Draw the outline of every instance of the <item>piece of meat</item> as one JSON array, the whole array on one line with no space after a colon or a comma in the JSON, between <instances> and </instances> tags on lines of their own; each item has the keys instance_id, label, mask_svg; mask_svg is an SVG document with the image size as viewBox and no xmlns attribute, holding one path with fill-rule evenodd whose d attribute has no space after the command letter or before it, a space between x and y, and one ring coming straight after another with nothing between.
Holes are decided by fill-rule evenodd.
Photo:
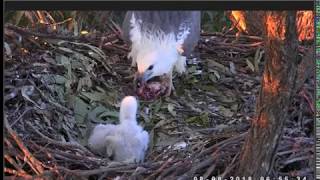
<instances>
[{"instance_id":1,"label":"piece of meat","mask_svg":"<svg viewBox=\"0 0 320 180\"><path fill-rule=\"evenodd\" d=\"M148 82L137 88L137 95L144 100L148 100L147 101L156 99L160 97L161 96L165 95L169 88L168 78L165 76L161 76L159 79L159 77L152 81Z\"/></svg>"}]
</instances>

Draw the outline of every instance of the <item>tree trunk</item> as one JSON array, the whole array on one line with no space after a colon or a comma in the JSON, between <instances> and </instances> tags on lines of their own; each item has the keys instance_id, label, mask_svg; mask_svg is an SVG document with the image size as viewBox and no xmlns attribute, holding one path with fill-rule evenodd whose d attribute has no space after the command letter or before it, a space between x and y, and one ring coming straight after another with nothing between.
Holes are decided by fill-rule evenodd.
<instances>
[{"instance_id":1,"label":"tree trunk","mask_svg":"<svg viewBox=\"0 0 320 180\"><path fill-rule=\"evenodd\" d=\"M227 11L226 13L229 18L235 26L239 32L244 33L251 35L261 36L262 34L263 29L264 25L262 20L263 18L264 11ZM314 15L313 11L297 11L296 14L296 21L297 33L299 41L312 40L314 39Z\"/></svg>"},{"instance_id":2,"label":"tree trunk","mask_svg":"<svg viewBox=\"0 0 320 180\"><path fill-rule=\"evenodd\" d=\"M256 105L256 116L251 123L251 126L245 143L240 156L240 166L238 172L239 175L247 177L250 176L254 179L257 179L261 176L268 176L273 165L274 159L278 143L282 133L284 123L287 118L287 112L291 97L293 96L297 78L298 50L298 40L297 40L295 24L296 13L291 11L273 11L271 12L266 12L263 19L264 23L265 51L265 67L259 95Z\"/></svg>"}]
</instances>

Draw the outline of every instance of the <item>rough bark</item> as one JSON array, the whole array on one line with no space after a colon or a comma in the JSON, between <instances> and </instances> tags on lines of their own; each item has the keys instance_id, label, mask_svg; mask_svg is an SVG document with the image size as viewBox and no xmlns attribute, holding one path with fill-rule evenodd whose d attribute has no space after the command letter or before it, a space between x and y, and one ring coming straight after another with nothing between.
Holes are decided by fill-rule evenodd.
<instances>
[{"instance_id":1,"label":"rough bark","mask_svg":"<svg viewBox=\"0 0 320 180\"><path fill-rule=\"evenodd\" d=\"M264 11L229 11L228 10L227 15L234 25L237 24L236 27L239 32L246 33L250 35L252 35L261 36L263 32L263 27L264 25L262 20L263 18ZM311 11L297 11L296 14L296 24L298 37L299 41L309 40L313 40L314 38L314 13ZM242 27L245 26L245 29Z\"/></svg>"},{"instance_id":2,"label":"rough bark","mask_svg":"<svg viewBox=\"0 0 320 180\"><path fill-rule=\"evenodd\" d=\"M240 156L240 166L238 170L238 175L247 177L250 176L254 179L258 179L259 177L269 175L271 169L272 169L277 146L282 133L284 123L287 118L287 112L296 84L297 76L298 54L298 43L296 33L295 23L296 13L291 11L274 11L270 12L266 12L263 19L264 23L265 53L265 67L259 95L256 105L256 116L252 122L248 135Z\"/></svg>"}]
</instances>

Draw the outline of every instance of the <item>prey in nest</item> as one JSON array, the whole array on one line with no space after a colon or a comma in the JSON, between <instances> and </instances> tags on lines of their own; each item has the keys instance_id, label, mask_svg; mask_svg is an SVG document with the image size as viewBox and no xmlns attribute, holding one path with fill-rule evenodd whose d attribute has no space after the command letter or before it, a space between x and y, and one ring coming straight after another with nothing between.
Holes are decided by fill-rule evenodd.
<instances>
[{"instance_id":1,"label":"prey in nest","mask_svg":"<svg viewBox=\"0 0 320 180\"><path fill-rule=\"evenodd\" d=\"M137 82L136 87L136 92L139 97L144 100L150 101L158 98L162 96L170 94L170 78L167 74L160 76L156 76L150 79L146 82Z\"/></svg>"}]
</instances>

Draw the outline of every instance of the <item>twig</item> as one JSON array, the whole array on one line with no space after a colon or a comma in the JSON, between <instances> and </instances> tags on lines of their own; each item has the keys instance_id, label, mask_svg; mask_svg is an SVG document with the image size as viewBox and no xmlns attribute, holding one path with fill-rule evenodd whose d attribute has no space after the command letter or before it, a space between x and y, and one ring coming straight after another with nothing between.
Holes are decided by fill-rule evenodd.
<instances>
[{"instance_id":1,"label":"twig","mask_svg":"<svg viewBox=\"0 0 320 180\"><path fill-rule=\"evenodd\" d=\"M60 154L58 155L63 156L71 159L81 161L79 162L87 161L87 162L84 163L88 164L88 161L91 163L95 165L97 165L102 162L102 160L97 158L91 157L81 156L73 154L68 153L63 151L50 149L48 148L46 148L46 150L53 154Z\"/></svg>"},{"instance_id":2,"label":"twig","mask_svg":"<svg viewBox=\"0 0 320 180\"><path fill-rule=\"evenodd\" d=\"M230 143L234 142L238 142L243 139L244 139L244 138L247 134L247 132L246 132L244 133L243 133L239 135L235 135L235 136L228 139L220 142L204 150L197 155L196 158L198 158L205 155L209 153L214 149L220 147L218 148L222 148Z\"/></svg>"},{"instance_id":3,"label":"twig","mask_svg":"<svg viewBox=\"0 0 320 180\"><path fill-rule=\"evenodd\" d=\"M154 177L155 177L159 174L173 161L173 157L170 157L168 160L163 163L161 167L148 177L145 179L148 180L154 179Z\"/></svg>"},{"instance_id":4,"label":"twig","mask_svg":"<svg viewBox=\"0 0 320 180\"><path fill-rule=\"evenodd\" d=\"M22 141L16 133L16 132L12 130L8 123L6 114L4 117L4 122L5 126L9 133L16 142L17 144L24 154L26 158L27 162L30 166L38 175L43 173L44 170L42 166L42 163L35 158L24 145Z\"/></svg>"},{"instance_id":5,"label":"twig","mask_svg":"<svg viewBox=\"0 0 320 180\"><path fill-rule=\"evenodd\" d=\"M250 47L254 47L258 46L263 45L263 42L258 42L247 44L243 44L237 43L239 44L230 43L218 42L214 42L215 45L226 46L230 46L242 48Z\"/></svg>"},{"instance_id":6,"label":"twig","mask_svg":"<svg viewBox=\"0 0 320 180\"><path fill-rule=\"evenodd\" d=\"M302 150L306 152L314 150L314 148L302 148L304 149L300 148L298 149L292 149L285 151L277 152L276 154L277 156L281 156L297 152L300 152Z\"/></svg>"},{"instance_id":7,"label":"twig","mask_svg":"<svg viewBox=\"0 0 320 180\"><path fill-rule=\"evenodd\" d=\"M312 159L312 155L310 156L305 156L293 158L285 161L283 164L286 165L290 164L294 162L307 160Z\"/></svg>"},{"instance_id":8,"label":"twig","mask_svg":"<svg viewBox=\"0 0 320 180\"><path fill-rule=\"evenodd\" d=\"M309 98L306 94L304 89L303 88L300 92L301 96L304 97L304 98L307 102L313 114L314 112L315 114L315 111L314 104L312 100L309 100L312 98Z\"/></svg>"},{"instance_id":9,"label":"twig","mask_svg":"<svg viewBox=\"0 0 320 180\"><path fill-rule=\"evenodd\" d=\"M214 162L214 159L210 156L209 158L201 162L196 165L193 165L191 169L192 170L190 170L178 178L180 180L184 180L188 179L193 176L196 172L198 170L208 166Z\"/></svg>"},{"instance_id":10,"label":"twig","mask_svg":"<svg viewBox=\"0 0 320 180\"><path fill-rule=\"evenodd\" d=\"M47 102L51 104L64 113L72 114L72 111L65 107L61 105L60 104L53 101L41 91L38 87L34 86L38 91L40 93L41 97L45 99ZM29 82L33 83L30 79Z\"/></svg>"},{"instance_id":11,"label":"twig","mask_svg":"<svg viewBox=\"0 0 320 180\"><path fill-rule=\"evenodd\" d=\"M236 28L240 21L240 18L239 21L238 19L236 23L233 23L232 27L228 29L228 32L227 30L224 34L223 32L223 36L224 36L230 32L234 29Z\"/></svg>"},{"instance_id":12,"label":"twig","mask_svg":"<svg viewBox=\"0 0 320 180\"><path fill-rule=\"evenodd\" d=\"M204 179L207 179L210 175L215 169L216 168L216 164L213 163L207 170L203 176Z\"/></svg>"},{"instance_id":13,"label":"twig","mask_svg":"<svg viewBox=\"0 0 320 180\"><path fill-rule=\"evenodd\" d=\"M72 18L68 18L64 20L59 22L49 23L45 23L47 22L41 23L43 24L51 26L54 26L66 23L67 22L72 21Z\"/></svg>"},{"instance_id":14,"label":"twig","mask_svg":"<svg viewBox=\"0 0 320 180\"><path fill-rule=\"evenodd\" d=\"M35 110L33 109L35 108L29 107L14 121L10 126L11 127L12 127L20 120L25 116L25 114L31 110Z\"/></svg>"},{"instance_id":15,"label":"twig","mask_svg":"<svg viewBox=\"0 0 320 180\"><path fill-rule=\"evenodd\" d=\"M100 176L98 180L102 180L105 179L108 174L108 172L105 172L104 174Z\"/></svg>"},{"instance_id":16,"label":"twig","mask_svg":"<svg viewBox=\"0 0 320 180\"><path fill-rule=\"evenodd\" d=\"M249 51L253 51L252 50L248 50L233 46L221 45L217 46L215 46L208 48L210 47L203 46L202 48L208 52L206 53L216 53L216 50L223 50L227 51L227 50L229 51L230 49L241 52L241 53L245 53Z\"/></svg>"},{"instance_id":17,"label":"twig","mask_svg":"<svg viewBox=\"0 0 320 180\"><path fill-rule=\"evenodd\" d=\"M10 164L11 162L11 165L13 165L15 169L16 169L18 173L25 174L27 174L15 161L12 157L7 154L5 154L4 157Z\"/></svg>"},{"instance_id":18,"label":"twig","mask_svg":"<svg viewBox=\"0 0 320 180\"><path fill-rule=\"evenodd\" d=\"M248 129L248 125L246 124L240 124L238 125L231 126L221 127L205 128L192 130L191 133L198 132L205 132L210 133L219 132L223 132L233 130L235 129L239 131L243 130L247 130Z\"/></svg>"},{"instance_id":19,"label":"twig","mask_svg":"<svg viewBox=\"0 0 320 180\"><path fill-rule=\"evenodd\" d=\"M305 177L311 174L314 174L314 169L308 168L303 168L305 169L297 170L286 173L279 172L279 176L283 176L284 178L284 176L299 177Z\"/></svg>"},{"instance_id":20,"label":"twig","mask_svg":"<svg viewBox=\"0 0 320 180\"><path fill-rule=\"evenodd\" d=\"M184 161L179 161L179 162L170 167L166 169L158 176L157 180L161 179L159 180L163 179L163 177L167 176L170 172L175 171L177 171L178 167L179 167L183 166L184 170L186 170L191 167L191 164L188 160L186 164Z\"/></svg>"},{"instance_id":21,"label":"twig","mask_svg":"<svg viewBox=\"0 0 320 180\"><path fill-rule=\"evenodd\" d=\"M6 28L14 31L22 35L33 36L45 38L50 39L59 39L72 41L77 40L87 40L84 37L68 36L55 35L51 34L46 34L38 33L30 31L25 28L18 27L11 24L6 24L5 27Z\"/></svg>"},{"instance_id":22,"label":"twig","mask_svg":"<svg viewBox=\"0 0 320 180\"><path fill-rule=\"evenodd\" d=\"M27 125L32 128L35 132L47 141L53 144L60 145L58 146L68 147L77 148L83 151L91 156L95 156L91 152L81 145L75 142L65 142L54 140L48 137L43 134L38 130L34 127L33 126L30 122L27 122Z\"/></svg>"},{"instance_id":23,"label":"twig","mask_svg":"<svg viewBox=\"0 0 320 180\"><path fill-rule=\"evenodd\" d=\"M235 38L238 36L234 35L224 35L223 33L217 32L207 33L209 32L205 32L200 34L202 35L200 36L220 36L230 38ZM245 38L255 40L262 41L263 39L262 37L256 36L242 35L242 34L238 37L241 38Z\"/></svg>"},{"instance_id":24,"label":"twig","mask_svg":"<svg viewBox=\"0 0 320 180\"><path fill-rule=\"evenodd\" d=\"M225 178L228 174L229 173L238 165L238 161L236 164L235 161L239 159L238 158L240 154L241 153L237 153L235 157L233 159L231 163L231 166L228 166L222 174L218 176L222 178L222 179L226 179Z\"/></svg>"},{"instance_id":25,"label":"twig","mask_svg":"<svg viewBox=\"0 0 320 180\"><path fill-rule=\"evenodd\" d=\"M14 170L15 169L5 168L4 169L4 173L12 174L16 176L21 177L25 179L32 179L32 176L23 172Z\"/></svg>"},{"instance_id":26,"label":"twig","mask_svg":"<svg viewBox=\"0 0 320 180\"><path fill-rule=\"evenodd\" d=\"M111 43L113 44L105 44L104 47L112 45L114 47L122 50L126 52L130 51L129 50L128 48L115 44Z\"/></svg>"},{"instance_id":27,"label":"twig","mask_svg":"<svg viewBox=\"0 0 320 180\"><path fill-rule=\"evenodd\" d=\"M79 176L89 176L103 173L110 172L121 172L130 170L134 170L135 168L139 166L139 164L129 164L125 166L115 167L106 167L97 169L89 170L71 170L61 167L59 169L68 173L73 174ZM155 165L158 163L155 163L151 165Z\"/></svg>"}]
</instances>

